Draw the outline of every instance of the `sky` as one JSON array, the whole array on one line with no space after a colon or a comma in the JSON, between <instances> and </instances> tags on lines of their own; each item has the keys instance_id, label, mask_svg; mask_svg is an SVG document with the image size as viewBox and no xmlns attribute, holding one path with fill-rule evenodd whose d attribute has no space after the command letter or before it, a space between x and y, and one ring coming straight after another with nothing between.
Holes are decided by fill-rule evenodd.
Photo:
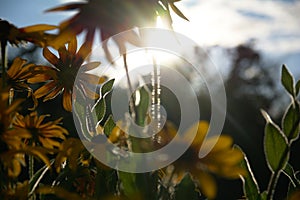
<instances>
[{"instance_id":1,"label":"sky","mask_svg":"<svg viewBox=\"0 0 300 200\"><path fill-rule=\"evenodd\" d=\"M247 42L251 40L255 41L255 47L267 57L273 60L287 64L293 73L299 74L300 58L300 1L290 1L250 0L183 0L180 2L176 2L177 7L189 18L189 22L182 19L177 16L173 15L174 25L174 30L187 36L196 42L201 46L206 47L218 45L225 47L233 47L239 44ZM1 0L0 5L0 18L5 19L19 27L40 23L54 24L55 25L67 18L74 13L70 12L63 12L45 13L44 11L48 9L64 3L73 2L79 0Z\"/></svg>"}]
</instances>

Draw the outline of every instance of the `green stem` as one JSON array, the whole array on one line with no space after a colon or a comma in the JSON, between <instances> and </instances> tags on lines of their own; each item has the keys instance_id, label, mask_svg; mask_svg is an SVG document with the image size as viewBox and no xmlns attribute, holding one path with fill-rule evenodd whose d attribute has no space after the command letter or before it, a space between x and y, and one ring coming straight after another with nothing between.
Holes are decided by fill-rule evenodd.
<instances>
[{"instance_id":1,"label":"green stem","mask_svg":"<svg viewBox=\"0 0 300 200\"><path fill-rule=\"evenodd\" d=\"M29 155L29 159L28 162L29 162L28 166L29 180L31 180L33 178L34 174L34 157L31 155ZM37 199L36 198L35 194L33 193L30 199L33 200ZM30 140L29 145L32 145L33 143L33 141L31 141Z\"/></svg>"},{"instance_id":2,"label":"green stem","mask_svg":"<svg viewBox=\"0 0 300 200\"><path fill-rule=\"evenodd\" d=\"M34 173L34 159L32 155L29 155L29 180L33 177Z\"/></svg>"},{"instance_id":3,"label":"green stem","mask_svg":"<svg viewBox=\"0 0 300 200\"><path fill-rule=\"evenodd\" d=\"M272 200L273 198L273 197L277 183L279 177L282 170L285 166L284 165L286 162L286 160L290 151L290 150L289 146L287 146L284 151L283 155L280 160L279 166L280 166L272 175L269 182L267 193L267 200Z\"/></svg>"},{"instance_id":4,"label":"green stem","mask_svg":"<svg viewBox=\"0 0 300 200\"><path fill-rule=\"evenodd\" d=\"M135 108L135 98L133 94L133 89L129 75L128 67L127 62L127 57L125 53L123 56L123 59L124 65L126 72L127 82L129 87L130 97L132 94L132 98L130 98L129 107L130 105L131 116L135 122L136 117Z\"/></svg>"},{"instance_id":5,"label":"green stem","mask_svg":"<svg viewBox=\"0 0 300 200\"><path fill-rule=\"evenodd\" d=\"M28 165L29 169L29 180L31 180L34 175L34 157L31 155L29 155L29 167ZM33 193L31 197L31 200L35 200L36 198L35 194Z\"/></svg>"},{"instance_id":6,"label":"green stem","mask_svg":"<svg viewBox=\"0 0 300 200\"><path fill-rule=\"evenodd\" d=\"M6 86L6 72L7 66L6 68L7 64L6 51L7 41L5 40L1 40L1 52L2 64L1 62L2 66L2 87L5 88Z\"/></svg>"}]
</instances>

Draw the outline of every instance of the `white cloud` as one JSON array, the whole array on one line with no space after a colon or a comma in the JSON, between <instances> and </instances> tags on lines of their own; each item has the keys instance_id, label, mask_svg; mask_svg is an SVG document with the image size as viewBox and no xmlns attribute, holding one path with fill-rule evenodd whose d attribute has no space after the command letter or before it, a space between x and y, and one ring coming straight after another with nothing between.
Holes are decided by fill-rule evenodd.
<instances>
[{"instance_id":1,"label":"white cloud","mask_svg":"<svg viewBox=\"0 0 300 200\"><path fill-rule=\"evenodd\" d=\"M193 5L191 0L184 4L184 0L176 5L185 13L191 22L185 22L174 15L174 29L190 37L201 45L223 45L230 46L245 42L252 38L256 40L260 48L266 51L282 51L282 53L286 53L294 51L300 51L300 25L299 18L300 2L265 1L257 0L229 0L231 1L223 0L197 1Z\"/></svg>"}]
</instances>

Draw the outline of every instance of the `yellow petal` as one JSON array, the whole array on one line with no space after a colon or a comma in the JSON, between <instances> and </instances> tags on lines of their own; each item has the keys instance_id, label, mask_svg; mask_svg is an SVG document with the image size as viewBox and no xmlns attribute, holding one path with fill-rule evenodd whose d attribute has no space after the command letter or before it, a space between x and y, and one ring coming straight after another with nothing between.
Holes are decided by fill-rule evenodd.
<instances>
[{"instance_id":1,"label":"yellow petal","mask_svg":"<svg viewBox=\"0 0 300 200\"><path fill-rule=\"evenodd\" d=\"M90 84L96 85L98 84L102 84L106 79L102 77L97 76L92 74L85 73L81 73L83 74L80 74L78 78L83 79L81 80Z\"/></svg>"},{"instance_id":2,"label":"yellow petal","mask_svg":"<svg viewBox=\"0 0 300 200\"><path fill-rule=\"evenodd\" d=\"M23 65L26 64L27 61L18 57L15 59L14 60L11 66L7 72L8 76L11 78L13 78L20 72Z\"/></svg>"},{"instance_id":3,"label":"yellow petal","mask_svg":"<svg viewBox=\"0 0 300 200\"><path fill-rule=\"evenodd\" d=\"M61 89L62 88L59 87L55 88L55 89L50 92L52 93L50 93L46 96L44 97L43 101L47 101L53 99L59 95L61 91Z\"/></svg>"},{"instance_id":4,"label":"yellow petal","mask_svg":"<svg viewBox=\"0 0 300 200\"><path fill-rule=\"evenodd\" d=\"M70 39L70 38L75 37L76 37L74 33L72 31L68 30L64 30L64 31L60 33L57 37L53 38L53 40L51 41L49 41L49 45L53 47L53 48L58 50L58 49L62 47L71 40Z\"/></svg>"},{"instance_id":5,"label":"yellow petal","mask_svg":"<svg viewBox=\"0 0 300 200\"><path fill-rule=\"evenodd\" d=\"M59 129L50 129L52 130L47 130L46 132L46 130L41 133L42 136L45 137L50 138L55 138L53 137L58 138L59 138L64 140L65 138L64 132L63 132Z\"/></svg>"},{"instance_id":6,"label":"yellow petal","mask_svg":"<svg viewBox=\"0 0 300 200\"><path fill-rule=\"evenodd\" d=\"M77 54L78 55L78 59L84 59L89 55L91 51L92 45L90 42L85 42L80 48Z\"/></svg>"},{"instance_id":7,"label":"yellow petal","mask_svg":"<svg viewBox=\"0 0 300 200\"><path fill-rule=\"evenodd\" d=\"M82 7L84 5L86 5L86 3L70 3L72 4L67 4L53 8L46 10L45 12L61 11L70 10L78 9Z\"/></svg>"},{"instance_id":8,"label":"yellow petal","mask_svg":"<svg viewBox=\"0 0 300 200\"><path fill-rule=\"evenodd\" d=\"M52 149L53 148L58 147L56 148L60 147L61 144L59 142L52 139L39 137L39 139L43 145L44 147Z\"/></svg>"},{"instance_id":9,"label":"yellow petal","mask_svg":"<svg viewBox=\"0 0 300 200\"><path fill-rule=\"evenodd\" d=\"M49 115L43 115L39 116L39 117L36 123L36 126L39 127L40 125L46 117L51 116Z\"/></svg>"},{"instance_id":10,"label":"yellow petal","mask_svg":"<svg viewBox=\"0 0 300 200\"><path fill-rule=\"evenodd\" d=\"M32 137L32 135L30 131L26 129L22 128L17 128L13 129L7 132L9 133L9 134L20 137L20 138L24 138L28 139Z\"/></svg>"},{"instance_id":11,"label":"yellow petal","mask_svg":"<svg viewBox=\"0 0 300 200\"><path fill-rule=\"evenodd\" d=\"M51 165L49 160L47 156L45 155L44 150L43 148L39 147L29 147L25 148L25 151L26 153L34 156L41 159L49 168L50 166Z\"/></svg>"},{"instance_id":12,"label":"yellow petal","mask_svg":"<svg viewBox=\"0 0 300 200\"><path fill-rule=\"evenodd\" d=\"M63 96L63 106L65 110L71 112L72 110L72 103L71 92L67 91L64 91Z\"/></svg>"},{"instance_id":13,"label":"yellow petal","mask_svg":"<svg viewBox=\"0 0 300 200\"><path fill-rule=\"evenodd\" d=\"M25 99L16 99L18 100L14 100L12 104L11 104L7 110L6 109L4 113L7 114L11 113L16 110L17 110L17 109L24 100Z\"/></svg>"},{"instance_id":14,"label":"yellow petal","mask_svg":"<svg viewBox=\"0 0 300 200\"><path fill-rule=\"evenodd\" d=\"M217 191L217 186L215 181L213 177L207 173L206 173L202 171L194 171L196 172L192 172L192 176L197 180L198 180L200 189L203 194L209 199L213 199L216 197Z\"/></svg>"},{"instance_id":15,"label":"yellow petal","mask_svg":"<svg viewBox=\"0 0 300 200\"><path fill-rule=\"evenodd\" d=\"M243 153L237 149L230 149L232 150L223 151L216 153L212 153L212 155L211 155L208 154L208 157L212 157L210 158L220 163L222 163L228 165L234 165L240 162L243 158Z\"/></svg>"},{"instance_id":16,"label":"yellow petal","mask_svg":"<svg viewBox=\"0 0 300 200\"><path fill-rule=\"evenodd\" d=\"M58 59L47 47L43 49L43 55L49 62L55 66L57 65L59 60Z\"/></svg>"},{"instance_id":17,"label":"yellow petal","mask_svg":"<svg viewBox=\"0 0 300 200\"><path fill-rule=\"evenodd\" d=\"M81 66L81 71L86 72L94 69L100 65L102 63L98 62L90 62Z\"/></svg>"},{"instance_id":18,"label":"yellow petal","mask_svg":"<svg viewBox=\"0 0 300 200\"><path fill-rule=\"evenodd\" d=\"M34 92L35 97L38 98L39 98L46 95L53 90L56 86L56 82L55 81L51 81L42 86Z\"/></svg>"},{"instance_id":19,"label":"yellow petal","mask_svg":"<svg viewBox=\"0 0 300 200\"><path fill-rule=\"evenodd\" d=\"M34 25L21 28L19 29L21 30L28 33L32 32L45 31L52 30L57 28L57 26L44 24L37 24L39 25Z\"/></svg>"},{"instance_id":20,"label":"yellow petal","mask_svg":"<svg viewBox=\"0 0 300 200\"><path fill-rule=\"evenodd\" d=\"M32 84L36 83L40 83L45 82L49 80L50 80L51 77L49 75L45 74L38 74L34 75L34 76L27 79L27 82Z\"/></svg>"},{"instance_id":21,"label":"yellow petal","mask_svg":"<svg viewBox=\"0 0 300 200\"><path fill-rule=\"evenodd\" d=\"M77 50L77 40L75 36L74 38L72 38L68 44L68 52L73 55L75 55Z\"/></svg>"},{"instance_id":22,"label":"yellow petal","mask_svg":"<svg viewBox=\"0 0 300 200\"><path fill-rule=\"evenodd\" d=\"M192 147L197 149L198 150L199 150L207 133L209 126L208 122L204 121L200 121L200 122L195 124L190 128L186 132L184 136L184 140L187 141L193 140L192 144L191 145ZM196 131L196 135L194 139L192 138L195 133Z\"/></svg>"},{"instance_id":23,"label":"yellow petal","mask_svg":"<svg viewBox=\"0 0 300 200\"><path fill-rule=\"evenodd\" d=\"M12 177L16 177L20 174L21 170L21 166L19 162L17 161L19 160L14 159L10 162L12 162L12 164L11 168L8 169L8 176Z\"/></svg>"},{"instance_id":24,"label":"yellow petal","mask_svg":"<svg viewBox=\"0 0 300 200\"><path fill-rule=\"evenodd\" d=\"M203 143L202 148L208 148L210 149L213 145L211 152L215 152L224 150L225 149L231 149L233 142L232 138L229 136L222 135L220 136L214 136L210 138L209 138Z\"/></svg>"}]
</instances>

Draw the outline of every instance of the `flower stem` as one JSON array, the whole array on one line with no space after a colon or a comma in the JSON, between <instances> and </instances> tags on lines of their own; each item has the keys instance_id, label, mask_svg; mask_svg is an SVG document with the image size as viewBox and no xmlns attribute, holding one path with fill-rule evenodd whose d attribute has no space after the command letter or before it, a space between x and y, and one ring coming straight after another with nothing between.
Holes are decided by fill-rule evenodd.
<instances>
[{"instance_id":1,"label":"flower stem","mask_svg":"<svg viewBox=\"0 0 300 200\"><path fill-rule=\"evenodd\" d=\"M28 165L29 173L29 180L31 180L34 175L34 157L31 155L29 155L29 167ZM35 200L36 198L35 194L33 193L31 197L31 200Z\"/></svg>"},{"instance_id":2,"label":"flower stem","mask_svg":"<svg viewBox=\"0 0 300 200\"><path fill-rule=\"evenodd\" d=\"M128 84L130 95L131 96L132 94L132 98L130 98L129 107L130 105L131 116L134 120L134 122L136 118L135 107L135 98L133 94L134 91L133 90L132 84L130 78L128 69L127 60L126 54L124 54L123 57L124 66L126 71L127 82Z\"/></svg>"},{"instance_id":3,"label":"flower stem","mask_svg":"<svg viewBox=\"0 0 300 200\"><path fill-rule=\"evenodd\" d=\"M282 170L285 166L284 164L285 164L289 154L290 150L290 146L288 145L287 145L282 156L280 160L279 166L280 166L271 176L269 183L267 192L267 196L266 200L272 200L273 198L273 197L277 183L279 177Z\"/></svg>"},{"instance_id":4,"label":"flower stem","mask_svg":"<svg viewBox=\"0 0 300 200\"><path fill-rule=\"evenodd\" d=\"M6 86L6 71L7 67L6 67L7 65L6 50L7 41L5 40L1 40L1 54L2 64L1 62L2 66L2 87L5 88Z\"/></svg>"}]
</instances>

